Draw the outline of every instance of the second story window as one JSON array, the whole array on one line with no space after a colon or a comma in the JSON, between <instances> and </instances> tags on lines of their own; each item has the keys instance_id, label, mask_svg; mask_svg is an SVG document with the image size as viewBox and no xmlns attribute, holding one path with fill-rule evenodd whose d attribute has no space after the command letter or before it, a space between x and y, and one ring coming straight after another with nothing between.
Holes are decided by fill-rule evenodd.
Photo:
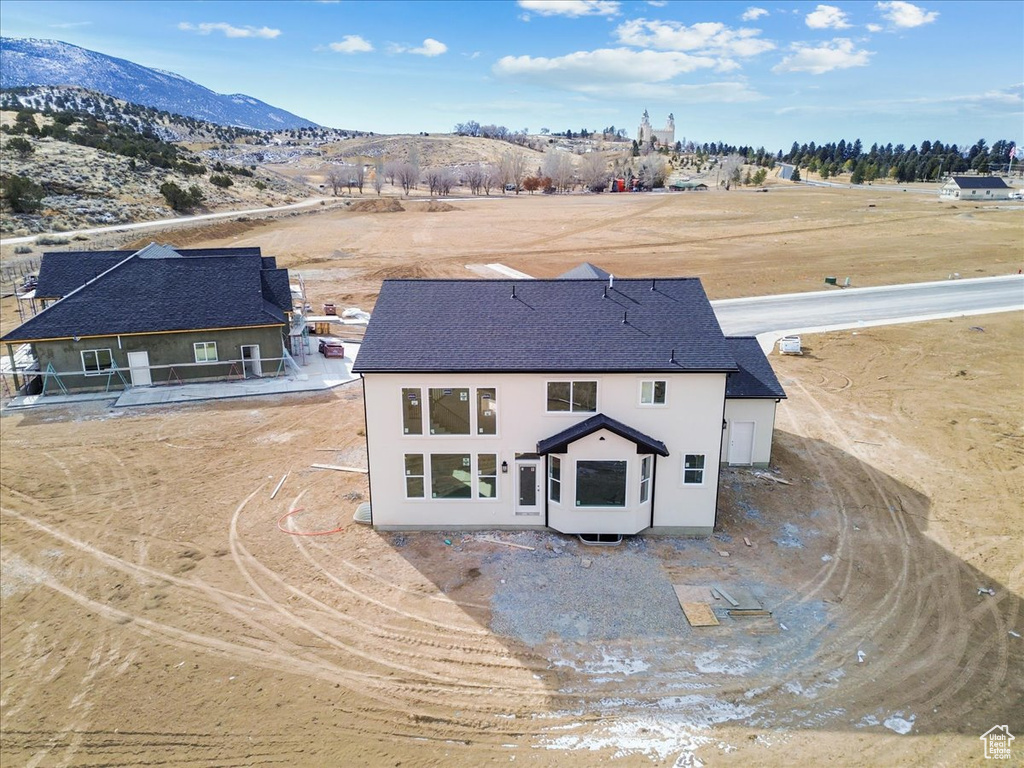
<instances>
[{"instance_id":1,"label":"second story window","mask_svg":"<svg viewBox=\"0 0 1024 768\"><path fill-rule=\"evenodd\" d=\"M597 381L552 381L547 383L547 412L597 412Z\"/></svg>"},{"instance_id":2,"label":"second story window","mask_svg":"<svg viewBox=\"0 0 1024 768\"><path fill-rule=\"evenodd\" d=\"M665 405L667 400L667 382L663 380L646 380L640 382L640 405Z\"/></svg>"},{"instance_id":3,"label":"second story window","mask_svg":"<svg viewBox=\"0 0 1024 768\"><path fill-rule=\"evenodd\" d=\"M470 401L468 388L429 388L429 412L430 434L435 435L470 435Z\"/></svg>"}]
</instances>

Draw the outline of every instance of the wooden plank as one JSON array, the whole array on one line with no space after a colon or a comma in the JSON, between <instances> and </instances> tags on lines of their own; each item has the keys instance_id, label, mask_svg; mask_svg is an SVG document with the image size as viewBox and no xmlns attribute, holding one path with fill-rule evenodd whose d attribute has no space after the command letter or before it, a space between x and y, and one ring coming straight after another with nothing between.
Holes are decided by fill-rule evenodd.
<instances>
[{"instance_id":1,"label":"wooden plank","mask_svg":"<svg viewBox=\"0 0 1024 768\"><path fill-rule=\"evenodd\" d=\"M534 547L519 544L482 536L477 538L477 540L490 543L499 544L511 547L531 551L535 551Z\"/></svg>"},{"instance_id":2,"label":"wooden plank","mask_svg":"<svg viewBox=\"0 0 1024 768\"><path fill-rule=\"evenodd\" d=\"M719 622L707 603L692 603L689 602L680 604L689 624L694 627L713 626L718 626Z\"/></svg>"},{"instance_id":3,"label":"wooden plank","mask_svg":"<svg viewBox=\"0 0 1024 768\"><path fill-rule=\"evenodd\" d=\"M697 603L702 602L707 603L712 596L710 588L706 586L679 584L673 584L672 587L680 603L689 602Z\"/></svg>"},{"instance_id":4,"label":"wooden plank","mask_svg":"<svg viewBox=\"0 0 1024 768\"><path fill-rule=\"evenodd\" d=\"M357 473L368 474L368 470L359 468L334 465L322 464L315 463L311 465L314 468L331 470Z\"/></svg>"},{"instance_id":5,"label":"wooden plank","mask_svg":"<svg viewBox=\"0 0 1024 768\"><path fill-rule=\"evenodd\" d=\"M720 587L716 587L719 594L733 606L738 606L739 604L733 597L719 586Z\"/></svg>"}]
</instances>

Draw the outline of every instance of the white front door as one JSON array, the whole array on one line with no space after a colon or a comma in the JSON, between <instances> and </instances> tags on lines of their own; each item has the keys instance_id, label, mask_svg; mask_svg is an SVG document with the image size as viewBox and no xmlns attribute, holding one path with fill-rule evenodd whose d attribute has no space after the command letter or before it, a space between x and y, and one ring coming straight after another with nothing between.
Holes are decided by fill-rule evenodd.
<instances>
[{"instance_id":1,"label":"white front door","mask_svg":"<svg viewBox=\"0 0 1024 768\"><path fill-rule=\"evenodd\" d=\"M515 515L537 515L541 513L542 494L540 464L537 460L521 460L516 462L516 504Z\"/></svg>"},{"instance_id":2,"label":"white front door","mask_svg":"<svg viewBox=\"0 0 1024 768\"><path fill-rule=\"evenodd\" d=\"M753 456L754 422L731 422L730 429L728 463L732 465L751 465Z\"/></svg>"},{"instance_id":3,"label":"white front door","mask_svg":"<svg viewBox=\"0 0 1024 768\"><path fill-rule=\"evenodd\" d=\"M259 345L246 345L241 347L244 376L246 378L260 377L262 374Z\"/></svg>"},{"instance_id":4,"label":"white front door","mask_svg":"<svg viewBox=\"0 0 1024 768\"><path fill-rule=\"evenodd\" d=\"M151 373L149 367L148 351L134 351L127 354L132 387L149 386L152 384Z\"/></svg>"}]
</instances>

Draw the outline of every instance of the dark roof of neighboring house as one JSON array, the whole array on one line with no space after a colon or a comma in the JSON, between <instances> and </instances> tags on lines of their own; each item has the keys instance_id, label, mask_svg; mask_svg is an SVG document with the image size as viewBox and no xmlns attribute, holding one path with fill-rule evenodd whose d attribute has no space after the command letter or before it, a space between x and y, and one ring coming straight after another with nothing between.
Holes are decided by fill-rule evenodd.
<instances>
[{"instance_id":1,"label":"dark roof of neighboring house","mask_svg":"<svg viewBox=\"0 0 1024 768\"><path fill-rule=\"evenodd\" d=\"M1009 188L1001 177L994 177L962 176L955 176L950 179L962 189L1007 189Z\"/></svg>"},{"instance_id":2,"label":"dark roof of neighboring house","mask_svg":"<svg viewBox=\"0 0 1024 768\"><path fill-rule=\"evenodd\" d=\"M44 253L41 261L36 290L36 298L59 298L65 296L91 279L111 268L136 252L132 250L111 250L107 251L58 251ZM228 252L238 255L245 254L260 254L260 247L245 247L247 248L174 249L183 256L197 256L222 255ZM276 264L271 264L268 268L274 268Z\"/></svg>"},{"instance_id":3,"label":"dark roof of neighboring house","mask_svg":"<svg viewBox=\"0 0 1024 768\"><path fill-rule=\"evenodd\" d=\"M737 368L699 279L694 278L616 279L612 287L604 280L385 280L353 370L361 372L451 371L564 372L640 372L733 371Z\"/></svg>"},{"instance_id":4,"label":"dark roof of neighboring house","mask_svg":"<svg viewBox=\"0 0 1024 768\"><path fill-rule=\"evenodd\" d=\"M584 262L570 270L560 275L558 279L600 279L602 280L610 278L610 273L588 262Z\"/></svg>"},{"instance_id":5,"label":"dark roof of neighboring house","mask_svg":"<svg viewBox=\"0 0 1024 768\"><path fill-rule=\"evenodd\" d=\"M152 244L121 260L83 285L79 286L4 337L2 341L34 341L52 339L262 326L288 323L279 298L282 290L288 291L287 270L273 270L265 278L259 249L219 249L219 253L188 254Z\"/></svg>"},{"instance_id":6,"label":"dark roof of neighboring house","mask_svg":"<svg viewBox=\"0 0 1024 768\"><path fill-rule=\"evenodd\" d=\"M787 397L757 339L753 337L728 337L726 341L739 367L738 371L728 377L726 385L726 398L741 399L783 399Z\"/></svg>"},{"instance_id":7,"label":"dark roof of neighboring house","mask_svg":"<svg viewBox=\"0 0 1024 768\"><path fill-rule=\"evenodd\" d=\"M597 414L581 422L572 426L553 436L538 442L536 451L542 455L553 453L565 453L570 444L599 430L605 429L637 444L637 453L643 454L654 453L667 457L669 453L664 443L648 436L639 431L603 414Z\"/></svg>"}]
</instances>

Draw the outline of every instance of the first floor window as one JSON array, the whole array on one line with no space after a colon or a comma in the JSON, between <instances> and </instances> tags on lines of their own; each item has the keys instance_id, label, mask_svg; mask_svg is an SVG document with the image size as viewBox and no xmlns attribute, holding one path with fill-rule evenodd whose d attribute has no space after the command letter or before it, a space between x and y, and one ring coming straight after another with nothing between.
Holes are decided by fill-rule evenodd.
<instances>
[{"instance_id":1,"label":"first floor window","mask_svg":"<svg viewBox=\"0 0 1024 768\"><path fill-rule=\"evenodd\" d=\"M422 454L405 454L405 472L406 494L407 498L424 498L424 459Z\"/></svg>"},{"instance_id":2,"label":"first floor window","mask_svg":"<svg viewBox=\"0 0 1024 768\"><path fill-rule=\"evenodd\" d=\"M430 434L459 434L466 435L470 434L470 405L468 388L429 388L430 407L429 412Z\"/></svg>"},{"instance_id":3,"label":"first floor window","mask_svg":"<svg viewBox=\"0 0 1024 768\"><path fill-rule=\"evenodd\" d=\"M576 466L576 506L593 507L625 507L627 461L577 461Z\"/></svg>"},{"instance_id":4,"label":"first floor window","mask_svg":"<svg viewBox=\"0 0 1024 768\"><path fill-rule=\"evenodd\" d=\"M113 363L111 349L98 349L96 350L83 350L81 353L83 368L85 375L100 375L113 369Z\"/></svg>"},{"instance_id":5,"label":"first floor window","mask_svg":"<svg viewBox=\"0 0 1024 768\"><path fill-rule=\"evenodd\" d=\"M648 501L650 497L650 492L652 469L653 457L647 456L642 459L641 465L640 482L640 503L644 503Z\"/></svg>"},{"instance_id":6,"label":"first floor window","mask_svg":"<svg viewBox=\"0 0 1024 768\"><path fill-rule=\"evenodd\" d=\"M547 384L547 412L597 412L597 381L554 381Z\"/></svg>"},{"instance_id":7,"label":"first floor window","mask_svg":"<svg viewBox=\"0 0 1024 768\"><path fill-rule=\"evenodd\" d=\"M667 382L663 380L641 381L640 403L643 405L664 405L666 402L666 396Z\"/></svg>"},{"instance_id":8,"label":"first floor window","mask_svg":"<svg viewBox=\"0 0 1024 768\"><path fill-rule=\"evenodd\" d=\"M494 454L479 454L477 458L478 466L477 474L478 476L477 486L479 498L496 498L497 482L497 456Z\"/></svg>"},{"instance_id":9,"label":"first floor window","mask_svg":"<svg viewBox=\"0 0 1024 768\"><path fill-rule=\"evenodd\" d=\"M216 342L199 342L194 344L194 354L196 363L201 363L216 362L218 359Z\"/></svg>"},{"instance_id":10,"label":"first floor window","mask_svg":"<svg viewBox=\"0 0 1024 768\"><path fill-rule=\"evenodd\" d=\"M683 480L684 484L691 484L698 485L703 484L704 480L705 460L705 455L701 454L686 454L684 457L684 476Z\"/></svg>"},{"instance_id":11,"label":"first floor window","mask_svg":"<svg viewBox=\"0 0 1024 768\"><path fill-rule=\"evenodd\" d=\"M469 454L431 454L431 484L432 498L472 498L471 458Z\"/></svg>"},{"instance_id":12,"label":"first floor window","mask_svg":"<svg viewBox=\"0 0 1024 768\"><path fill-rule=\"evenodd\" d=\"M549 484L549 497L551 501L558 503L561 501L561 481L560 458L551 455L549 458L548 472Z\"/></svg>"},{"instance_id":13,"label":"first floor window","mask_svg":"<svg viewBox=\"0 0 1024 768\"><path fill-rule=\"evenodd\" d=\"M497 411L496 388L476 388L477 408L477 434L496 435Z\"/></svg>"}]
</instances>

